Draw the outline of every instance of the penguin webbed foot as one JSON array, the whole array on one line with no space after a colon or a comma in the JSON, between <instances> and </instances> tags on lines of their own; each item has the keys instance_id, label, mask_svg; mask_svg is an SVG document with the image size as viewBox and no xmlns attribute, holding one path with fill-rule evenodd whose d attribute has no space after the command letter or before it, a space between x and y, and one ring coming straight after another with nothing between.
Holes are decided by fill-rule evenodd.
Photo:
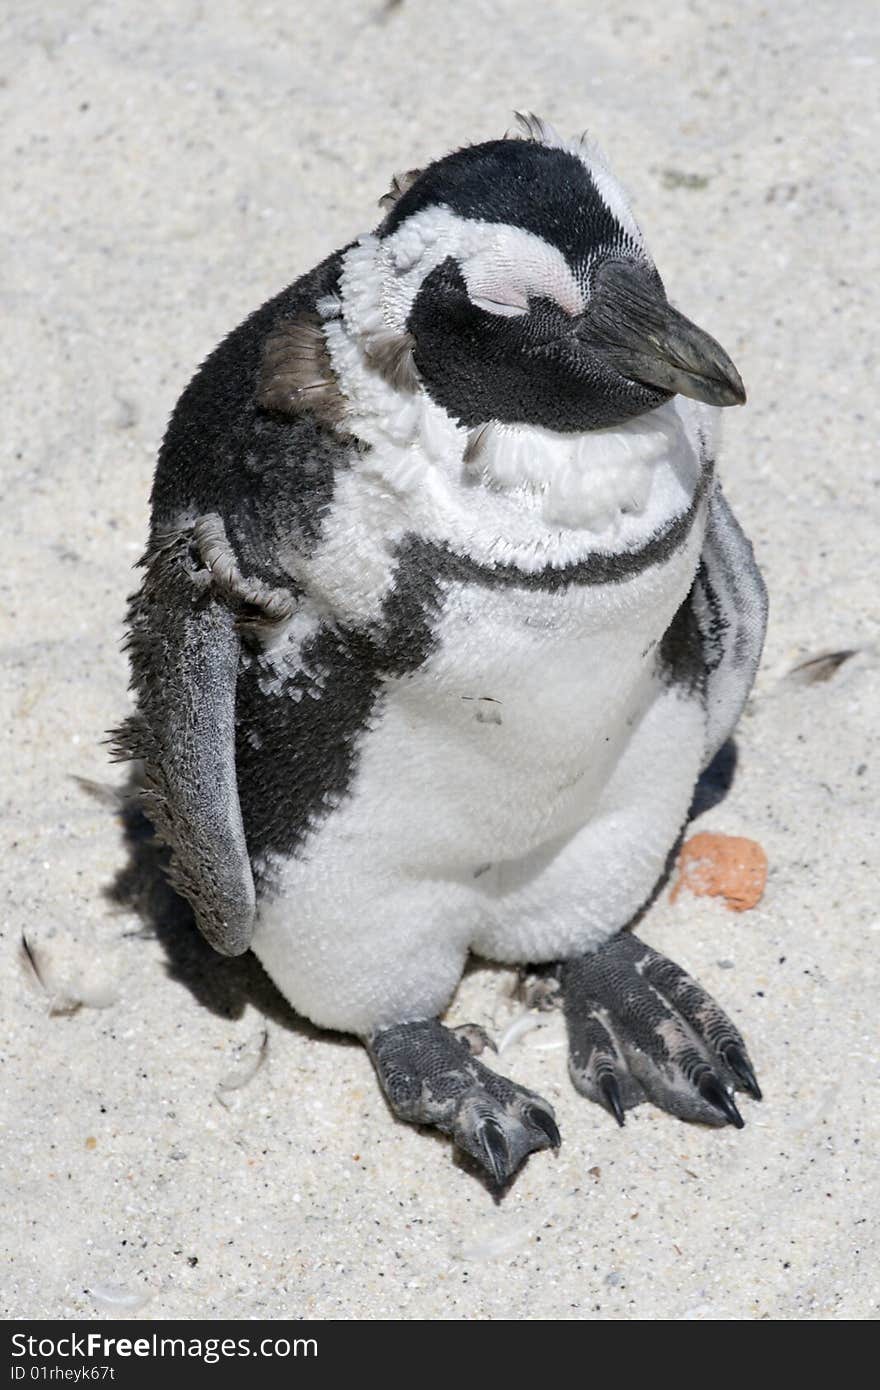
<instances>
[{"instance_id":1,"label":"penguin webbed foot","mask_svg":"<svg viewBox=\"0 0 880 1390\"><path fill-rule=\"evenodd\" d=\"M473 1054L467 1040L433 1020L401 1024L375 1033L366 1043L389 1105L399 1119L415 1124L432 1126L451 1136L455 1144L475 1160L496 1188L502 1188L530 1154L549 1147L558 1148L561 1140L551 1106L539 1096L485 1067Z\"/></svg>"},{"instance_id":2,"label":"penguin webbed foot","mask_svg":"<svg viewBox=\"0 0 880 1390\"><path fill-rule=\"evenodd\" d=\"M717 1126L729 1123L740 1129L744 1125L733 1097L738 1089L759 1100L761 1093L741 1035L708 993L682 969L628 932L619 932L594 953L563 964L562 989L569 1039L569 1069L575 1088L607 1109L622 1126L626 1110L647 1100L682 1119Z\"/></svg>"}]
</instances>

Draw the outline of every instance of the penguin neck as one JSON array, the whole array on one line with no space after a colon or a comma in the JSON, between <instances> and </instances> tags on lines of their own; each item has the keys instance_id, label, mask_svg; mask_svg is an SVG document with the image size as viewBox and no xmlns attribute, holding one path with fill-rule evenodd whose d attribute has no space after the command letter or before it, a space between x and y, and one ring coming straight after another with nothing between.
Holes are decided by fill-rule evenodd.
<instances>
[{"instance_id":1,"label":"penguin neck","mask_svg":"<svg viewBox=\"0 0 880 1390\"><path fill-rule=\"evenodd\" d=\"M398 496L403 510L418 530L447 532L450 538L524 567L567 561L594 550L628 549L639 546L668 520L690 505L709 451L705 436L715 413L678 398L612 429L566 434L528 425L491 422L473 431L459 424L417 383L398 386L377 371L370 345L390 331L381 293L383 279L376 261L376 238L366 237L347 253L338 295L317 303L334 372L347 402L344 428L367 447L356 466Z\"/></svg>"},{"instance_id":2,"label":"penguin neck","mask_svg":"<svg viewBox=\"0 0 880 1390\"><path fill-rule=\"evenodd\" d=\"M506 494L537 514L546 525L587 531L599 536L619 528L623 516L643 514L650 503L656 474L675 449L680 423L674 410L666 406L614 428L566 435L536 426L492 422L471 433L465 456L467 472L472 484Z\"/></svg>"}]
</instances>

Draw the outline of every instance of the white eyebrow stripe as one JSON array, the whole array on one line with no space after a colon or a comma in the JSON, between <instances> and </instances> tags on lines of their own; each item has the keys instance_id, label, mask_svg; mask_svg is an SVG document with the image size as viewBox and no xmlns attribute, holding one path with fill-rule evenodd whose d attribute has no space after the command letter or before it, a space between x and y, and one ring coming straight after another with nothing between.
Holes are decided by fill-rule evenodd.
<instances>
[{"instance_id":1,"label":"white eyebrow stripe","mask_svg":"<svg viewBox=\"0 0 880 1390\"><path fill-rule=\"evenodd\" d=\"M462 270L470 297L494 300L503 303L518 304L533 297L543 297L555 301L568 313L573 315L583 312L586 303L584 292L561 251L536 235L515 227L503 224L494 224L494 232L488 244L463 261Z\"/></svg>"},{"instance_id":2,"label":"white eyebrow stripe","mask_svg":"<svg viewBox=\"0 0 880 1390\"><path fill-rule=\"evenodd\" d=\"M409 217L389 238L365 237L346 254L340 285L343 300L353 308L361 293L361 282L368 271L365 256L382 277L381 308L385 326L402 331L420 287L428 274L450 256L460 264L470 296L516 307L531 295L552 298L569 314L581 313L586 305L586 292L560 251L536 235L511 225L465 218L438 204Z\"/></svg>"}]
</instances>

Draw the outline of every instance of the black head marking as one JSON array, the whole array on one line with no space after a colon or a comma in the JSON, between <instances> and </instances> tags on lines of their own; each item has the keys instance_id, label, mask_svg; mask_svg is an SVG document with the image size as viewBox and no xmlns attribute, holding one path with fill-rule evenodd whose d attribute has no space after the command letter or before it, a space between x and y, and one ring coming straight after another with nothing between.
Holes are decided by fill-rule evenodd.
<instances>
[{"instance_id":1,"label":"black head marking","mask_svg":"<svg viewBox=\"0 0 880 1390\"><path fill-rule=\"evenodd\" d=\"M720 406L743 402L745 393L734 366L716 342L669 306L662 283L609 173L593 155L534 139L494 141L461 150L429 166L397 198L376 234L384 242L417 219L417 236L450 249L446 260L427 269L411 304L406 326L414 341L412 359L426 391L455 419L470 429L491 420L540 426L561 433L612 427L658 406L677 391Z\"/></svg>"},{"instance_id":2,"label":"black head marking","mask_svg":"<svg viewBox=\"0 0 880 1390\"><path fill-rule=\"evenodd\" d=\"M636 249L630 237L603 201L585 164L575 153L528 141L502 139L460 150L430 165L398 198L379 229L379 237L388 237L413 214L433 206L442 206L464 218L507 224L536 235L561 251L575 271L583 267L597 247L607 252L630 253Z\"/></svg>"},{"instance_id":3,"label":"black head marking","mask_svg":"<svg viewBox=\"0 0 880 1390\"><path fill-rule=\"evenodd\" d=\"M631 381L606 365L577 334L578 320L550 296L529 297L528 312L510 317L490 312L472 300L461 264L452 256L428 273L414 302L407 326L414 340L413 359L427 391L455 418L471 428L490 420L536 424L562 433L611 425L663 403L669 392ZM610 258L644 256L628 232L604 202L584 162L576 153L528 140L497 140L456 152L428 167L397 199L379 230L380 239L389 237L411 217L438 206L464 219L511 227L539 239L569 266L574 282L586 287L593 263Z\"/></svg>"},{"instance_id":4,"label":"black head marking","mask_svg":"<svg viewBox=\"0 0 880 1390\"><path fill-rule=\"evenodd\" d=\"M533 424L559 432L575 432L612 425L664 403L670 393L628 379L603 361L579 333L580 323L550 298L531 299L528 313L518 317L505 317L485 311L472 301L461 268L451 256L425 278L408 319L407 328L414 341L413 359L428 393L461 423L470 428L492 421Z\"/></svg>"}]
</instances>

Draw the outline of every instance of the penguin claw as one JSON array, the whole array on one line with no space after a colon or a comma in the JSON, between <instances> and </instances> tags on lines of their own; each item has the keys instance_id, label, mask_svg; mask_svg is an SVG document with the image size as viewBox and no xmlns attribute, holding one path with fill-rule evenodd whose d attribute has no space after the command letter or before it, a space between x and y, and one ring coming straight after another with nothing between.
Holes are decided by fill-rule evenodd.
<instances>
[{"instance_id":1,"label":"penguin claw","mask_svg":"<svg viewBox=\"0 0 880 1390\"><path fill-rule=\"evenodd\" d=\"M751 1064L744 1050L737 1045L730 1045L724 1052L724 1060L738 1082L738 1089L742 1089L758 1102L763 1099L762 1092Z\"/></svg>"},{"instance_id":2,"label":"penguin claw","mask_svg":"<svg viewBox=\"0 0 880 1390\"><path fill-rule=\"evenodd\" d=\"M483 1119L478 1128L477 1137L481 1160L498 1187L502 1186L511 1174L510 1151L501 1125L490 1115Z\"/></svg>"},{"instance_id":3,"label":"penguin claw","mask_svg":"<svg viewBox=\"0 0 880 1390\"><path fill-rule=\"evenodd\" d=\"M625 1114L622 1103L620 1089L615 1077L610 1073L606 1073L602 1078L599 1085L607 1107L614 1116L619 1126L623 1127L625 1123Z\"/></svg>"},{"instance_id":4,"label":"penguin claw","mask_svg":"<svg viewBox=\"0 0 880 1390\"><path fill-rule=\"evenodd\" d=\"M559 1149L561 1137L552 1112L522 1087L517 1087L505 1104L487 1091L469 1092L464 1096L453 1131L454 1142L481 1165L497 1189L505 1186L530 1154L548 1148ZM489 1075L512 1088L514 1083Z\"/></svg>"},{"instance_id":5,"label":"penguin claw","mask_svg":"<svg viewBox=\"0 0 880 1390\"><path fill-rule=\"evenodd\" d=\"M576 1088L611 1111L622 1126L626 1109L647 1099L680 1118L716 1126L728 1123L741 1130L745 1125L732 1094L737 1088L758 1101L762 1096L744 1044L734 1025L700 985L672 962L645 945L628 931L611 938L596 952L563 965L562 989L570 1046L570 1072Z\"/></svg>"},{"instance_id":6,"label":"penguin claw","mask_svg":"<svg viewBox=\"0 0 880 1390\"><path fill-rule=\"evenodd\" d=\"M561 1135L554 1118L548 1111L533 1105L526 1107L525 1117L529 1123L541 1130L548 1137L551 1149L558 1150L561 1145Z\"/></svg>"},{"instance_id":7,"label":"penguin claw","mask_svg":"<svg viewBox=\"0 0 880 1390\"><path fill-rule=\"evenodd\" d=\"M419 1125L431 1125L452 1137L454 1143L479 1165L496 1188L504 1187L531 1153L560 1146L561 1139L552 1109L541 1097L491 1070L473 1056L466 1039L434 1020L400 1024L373 1035L366 1043L391 1110L402 1120Z\"/></svg>"},{"instance_id":8,"label":"penguin claw","mask_svg":"<svg viewBox=\"0 0 880 1390\"><path fill-rule=\"evenodd\" d=\"M728 1121L738 1129L744 1128L744 1122L738 1110L732 1097L714 1074L706 1073L701 1078L698 1084L698 1089L706 1101L722 1113Z\"/></svg>"}]
</instances>

